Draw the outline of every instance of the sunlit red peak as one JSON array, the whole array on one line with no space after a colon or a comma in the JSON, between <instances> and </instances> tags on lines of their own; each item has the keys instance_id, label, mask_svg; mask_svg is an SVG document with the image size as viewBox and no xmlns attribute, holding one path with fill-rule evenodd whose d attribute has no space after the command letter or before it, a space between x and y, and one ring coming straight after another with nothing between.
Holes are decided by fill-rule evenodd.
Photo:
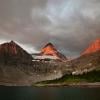
<instances>
[{"instance_id":1,"label":"sunlit red peak","mask_svg":"<svg viewBox=\"0 0 100 100\"><path fill-rule=\"evenodd\" d=\"M51 43L49 43L43 47L41 51L42 54L49 55L56 55L57 51L53 44Z\"/></svg>"},{"instance_id":2,"label":"sunlit red peak","mask_svg":"<svg viewBox=\"0 0 100 100\"><path fill-rule=\"evenodd\" d=\"M62 61L63 61L67 60L66 56L65 56L57 50L53 44L51 43L49 43L43 47L41 51L42 56L43 55L47 55L48 57L48 55L53 56Z\"/></svg>"},{"instance_id":3,"label":"sunlit red peak","mask_svg":"<svg viewBox=\"0 0 100 100\"><path fill-rule=\"evenodd\" d=\"M96 39L85 51L81 54L83 55L92 53L100 50L100 38L98 39Z\"/></svg>"}]
</instances>

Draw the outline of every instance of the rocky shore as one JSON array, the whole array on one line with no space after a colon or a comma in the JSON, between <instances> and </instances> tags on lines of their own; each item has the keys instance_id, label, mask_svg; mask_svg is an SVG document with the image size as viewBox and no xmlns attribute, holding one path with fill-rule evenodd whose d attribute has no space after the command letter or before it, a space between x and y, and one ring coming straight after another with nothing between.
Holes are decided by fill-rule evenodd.
<instances>
[{"instance_id":1,"label":"rocky shore","mask_svg":"<svg viewBox=\"0 0 100 100\"><path fill-rule=\"evenodd\" d=\"M81 83L60 83L52 84L54 83L50 84L40 84L42 83L38 84L33 84L33 86L40 87L83 87L81 88L89 87L89 88L93 87L91 88L95 87L99 87L100 89L100 82L90 83L85 82Z\"/></svg>"}]
</instances>

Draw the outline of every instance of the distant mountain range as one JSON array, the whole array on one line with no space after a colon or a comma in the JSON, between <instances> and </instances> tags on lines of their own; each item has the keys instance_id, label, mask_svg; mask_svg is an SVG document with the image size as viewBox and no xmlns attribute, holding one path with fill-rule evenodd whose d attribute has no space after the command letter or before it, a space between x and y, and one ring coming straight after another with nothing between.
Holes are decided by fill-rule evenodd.
<instances>
[{"instance_id":1,"label":"distant mountain range","mask_svg":"<svg viewBox=\"0 0 100 100\"><path fill-rule=\"evenodd\" d=\"M23 47L22 49L18 44L13 41L9 42L8 42L0 45L0 59L1 61L5 59L5 62L8 58L9 59L15 60L14 59L26 62L29 60L31 61L33 59L31 55L29 54L24 50L23 51ZM41 49L40 53L34 55L43 56L49 56L53 58L54 57L57 59L64 61L64 60L68 60L67 57L57 50L55 47L52 43L48 43ZM92 43L84 50L80 56L82 56L90 54L100 50L100 39L96 39L96 40L92 42L94 43Z\"/></svg>"},{"instance_id":2,"label":"distant mountain range","mask_svg":"<svg viewBox=\"0 0 100 100\"><path fill-rule=\"evenodd\" d=\"M63 54L58 51L52 43L49 43L44 46L41 50L39 54L36 54L37 57L37 55L42 56L48 56L55 57L59 60L58 61L52 60L51 62L39 61L33 61L34 58L29 54L22 48L16 43L13 41L8 42L0 45L0 84L4 84L8 85L8 83L12 85L16 84L17 85L29 85L33 83L34 82L46 80L50 80L62 77L64 75L69 73L74 74L82 74L95 70L100 70L100 39L98 39L91 44L89 46L80 56L80 57L77 58L69 61ZM67 62L62 62L65 60Z\"/></svg>"}]
</instances>

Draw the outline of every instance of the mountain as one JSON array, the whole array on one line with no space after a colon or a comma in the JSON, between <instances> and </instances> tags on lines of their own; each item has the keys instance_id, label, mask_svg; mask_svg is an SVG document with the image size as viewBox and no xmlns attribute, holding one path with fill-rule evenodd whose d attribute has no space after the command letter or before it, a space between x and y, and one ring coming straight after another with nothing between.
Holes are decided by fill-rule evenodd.
<instances>
[{"instance_id":1,"label":"mountain","mask_svg":"<svg viewBox=\"0 0 100 100\"><path fill-rule=\"evenodd\" d=\"M89 46L82 54L83 55L89 54L97 51L100 50L100 38L98 39L96 39L93 43L92 42Z\"/></svg>"},{"instance_id":2,"label":"mountain","mask_svg":"<svg viewBox=\"0 0 100 100\"><path fill-rule=\"evenodd\" d=\"M24 48L22 48L17 44L13 41L9 42L8 42L0 45L0 62L7 63L11 63L11 62L15 63L13 62L18 63L16 62L23 63L27 63L32 61L32 58L30 54L29 54L24 50L22 49Z\"/></svg>"},{"instance_id":3,"label":"mountain","mask_svg":"<svg viewBox=\"0 0 100 100\"><path fill-rule=\"evenodd\" d=\"M5 85L10 86L8 85L14 86L18 85L23 86L25 85L26 86L32 85L32 83L45 80L50 79L55 79L62 76L61 69L61 64L62 62L53 63L49 62L47 63L40 61L32 61L33 59L30 54L29 55L26 51L13 41L9 42L8 42L0 45L0 85Z\"/></svg>"},{"instance_id":4,"label":"mountain","mask_svg":"<svg viewBox=\"0 0 100 100\"><path fill-rule=\"evenodd\" d=\"M98 39L97 39L91 43L88 47L81 55L81 56L76 59L72 60L73 65L76 66L76 70L78 67L82 72L86 71L90 72L89 71L96 69L100 69L100 38Z\"/></svg>"},{"instance_id":5,"label":"mountain","mask_svg":"<svg viewBox=\"0 0 100 100\"><path fill-rule=\"evenodd\" d=\"M86 86L91 86L91 83L95 83L95 82L99 84L94 84L95 87L96 85L100 84L100 50L98 50L98 51L84 55L81 56L77 58L70 61L66 62L66 64L63 64L63 69L61 70L63 75L62 76L62 77L56 79L50 80L46 80L41 82L37 82L36 86L83 86L81 85Z\"/></svg>"},{"instance_id":6,"label":"mountain","mask_svg":"<svg viewBox=\"0 0 100 100\"><path fill-rule=\"evenodd\" d=\"M86 73L94 70L100 70L100 50L98 50L98 51L84 55L83 55L78 58L71 61L71 63L73 67L74 68L78 71L75 71L80 74Z\"/></svg>"},{"instance_id":7,"label":"mountain","mask_svg":"<svg viewBox=\"0 0 100 100\"><path fill-rule=\"evenodd\" d=\"M41 55L46 55L50 56L48 55L52 56L56 56L58 58L56 59L63 60L67 60L67 59L63 54L58 51L52 43L49 43L47 44L43 47L41 51Z\"/></svg>"}]
</instances>

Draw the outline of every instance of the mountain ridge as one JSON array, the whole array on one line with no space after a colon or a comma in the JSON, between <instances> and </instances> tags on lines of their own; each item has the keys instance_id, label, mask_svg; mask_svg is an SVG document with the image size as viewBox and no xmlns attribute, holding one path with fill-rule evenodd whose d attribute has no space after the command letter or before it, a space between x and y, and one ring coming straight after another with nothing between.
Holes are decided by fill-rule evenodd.
<instances>
[{"instance_id":1,"label":"mountain ridge","mask_svg":"<svg viewBox=\"0 0 100 100\"><path fill-rule=\"evenodd\" d=\"M97 39L90 44L85 50L86 51L83 51L81 55L84 55L93 53L100 50L100 38Z\"/></svg>"}]
</instances>

